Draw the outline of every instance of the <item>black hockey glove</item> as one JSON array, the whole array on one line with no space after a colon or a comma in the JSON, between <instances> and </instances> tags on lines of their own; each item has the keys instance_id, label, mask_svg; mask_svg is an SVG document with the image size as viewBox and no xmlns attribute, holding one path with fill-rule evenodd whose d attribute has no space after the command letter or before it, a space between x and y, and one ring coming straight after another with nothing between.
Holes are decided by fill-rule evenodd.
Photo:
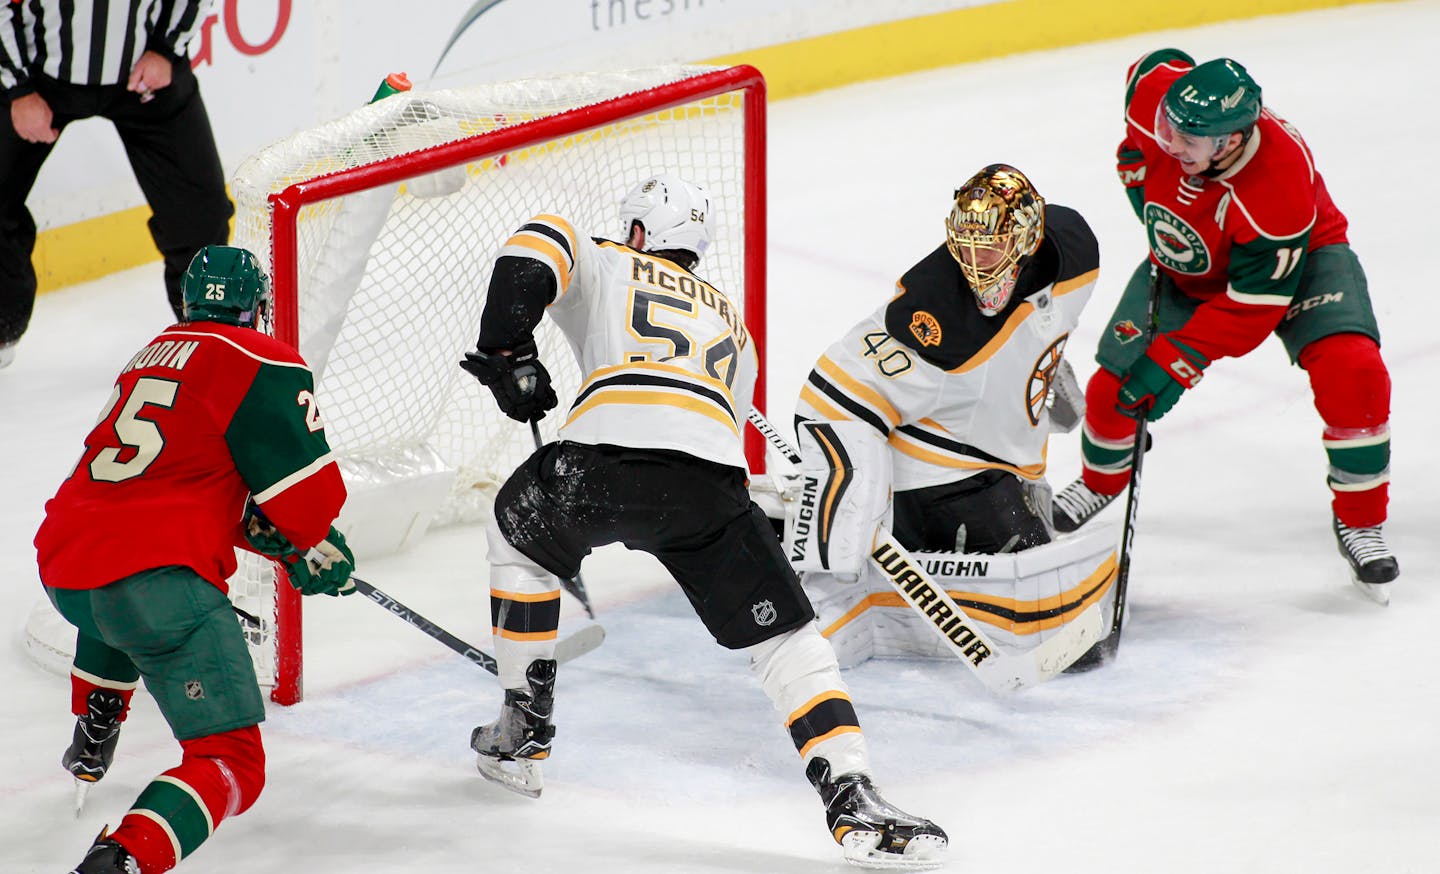
<instances>
[{"instance_id":1,"label":"black hockey glove","mask_svg":"<svg viewBox=\"0 0 1440 874\"><path fill-rule=\"evenodd\" d=\"M558 399L552 387L550 375L539 359L536 346L533 339L520 344L508 353L477 351L467 352L460 366L492 391L500 410L515 421L526 422L543 418L545 413L557 405Z\"/></svg>"}]
</instances>

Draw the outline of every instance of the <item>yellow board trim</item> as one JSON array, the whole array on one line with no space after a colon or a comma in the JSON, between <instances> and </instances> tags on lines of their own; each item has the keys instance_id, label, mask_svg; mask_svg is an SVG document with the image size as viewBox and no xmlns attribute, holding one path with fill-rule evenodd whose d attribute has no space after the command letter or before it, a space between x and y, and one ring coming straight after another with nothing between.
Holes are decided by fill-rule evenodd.
<instances>
[{"instance_id":1,"label":"yellow board trim","mask_svg":"<svg viewBox=\"0 0 1440 874\"><path fill-rule=\"evenodd\" d=\"M1165 5L1136 3L1131 0L1012 0L892 22L711 58L701 63L724 65L744 63L756 66L765 75L769 102L860 82L1025 53L1104 41L1141 33L1187 28L1226 21L1382 2L1378 0L1211 0L1204 4ZM146 225L151 209L141 206L39 232L34 256L41 294L159 259Z\"/></svg>"},{"instance_id":2,"label":"yellow board trim","mask_svg":"<svg viewBox=\"0 0 1440 874\"><path fill-rule=\"evenodd\" d=\"M1011 0L871 26L717 57L704 63L723 65L745 63L758 67L766 77L768 99L772 101L855 83L1018 54L1099 42L1142 33L1194 27L1219 22L1377 2L1382 0L1213 0L1204 4L1165 5L1136 3L1131 0L1091 0L1082 4L1068 0Z\"/></svg>"}]
</instances>

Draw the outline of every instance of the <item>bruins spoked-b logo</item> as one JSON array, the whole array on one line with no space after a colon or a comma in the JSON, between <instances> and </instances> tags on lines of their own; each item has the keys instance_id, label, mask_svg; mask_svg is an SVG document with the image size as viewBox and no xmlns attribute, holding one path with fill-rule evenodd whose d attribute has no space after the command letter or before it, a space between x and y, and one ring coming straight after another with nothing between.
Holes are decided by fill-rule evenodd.
<instances>
[{"instance_id":1,"label":"bruins spoked-b logo","mask_svg":"<svg viewBox=\"0 0 1440 874\"><path fill-rule=\"evenodd\" d=\"M1027 384L1026 411L1032 426L1038 426L1052 384L1056 377L1066 343L1068 339L1068 334L1063 334L1044 350L1036 361Z\"/></svg>"},{"instance_id":2,"label":"bruins spoked-b logo","mask_svg":"<svg viewBox=\"0 0 1440 874\"><path fill-rule=\"evenodd\" d=\"M1144 210L1144 221L1152 252L1160 264L1180 273L1195 275L1206 273L1210 268L1212 259L1202 237L1184 220L1163 206L1153 203L1146 203Z\"/></svg>"}]
</instances>

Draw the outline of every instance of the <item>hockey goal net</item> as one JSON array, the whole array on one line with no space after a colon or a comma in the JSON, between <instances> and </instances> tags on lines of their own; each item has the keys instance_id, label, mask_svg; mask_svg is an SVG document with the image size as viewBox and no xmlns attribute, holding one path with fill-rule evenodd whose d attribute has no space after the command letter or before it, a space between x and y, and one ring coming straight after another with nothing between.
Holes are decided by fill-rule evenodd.
<instances>
[{"instance_id":1,"label":"hockey goal net","mask_svg":"<svg viewBox=\"0 0 1440 874\"><path fill-rule=\"evenodd\" d=\"M763 79L753 67L674 67L516 81L448 91L403 91L273 145L244 161L231 181L237 208L235 244L249 248L271 267L276 299L274 335L298 348L314 370L328 435L351 492L339 523L359 555L385 554L407 546L432 525L484 519L498 484L534 449L530 430L500 414L489 394L456 365L476 339L493 257L510 233L532 215L555 212L589 235L623 239L616 210L625 190L654 172L671 171L707 186L720 210L717 238L697 271L741 305L763 362L755 403L763 409L765 182L765 96ZM261 624L245 623L273 701L291 704L303 695L300 597L278 581L274 566L244 554L232 597ZM566 341L546 319L536 338L565 410L578 387L579 377ZM763 444L750 432L746 448L756 470L763 469ZM549 439L564 417L553 413L540 424Z\"/></svg>"}]
</instances>

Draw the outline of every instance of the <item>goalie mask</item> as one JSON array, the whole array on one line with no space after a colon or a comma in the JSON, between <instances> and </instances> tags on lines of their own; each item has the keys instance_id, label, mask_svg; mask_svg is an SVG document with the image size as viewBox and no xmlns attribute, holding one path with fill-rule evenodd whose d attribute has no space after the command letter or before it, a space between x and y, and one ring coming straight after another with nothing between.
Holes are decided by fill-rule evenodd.
<instances>
[{"instance_id":1,"label":"goalie mask","mask_svg":"<svg viewBox=\"0 0 1440 874\"><path fill-rule=\"evenodd\" d=\"M715 218L708 193L702 187L672 174L657 174L642 182L627 193L620 205L620 214L627 236L635 222L639 222L645 233L645 251L680 250L692 253L698 259L705 253L713 239L711 229Z\"/></svg>"},{"instance_id":2,"label":"goalie mask","mask_svg":"<svg viewBox=\"0 0 1440 874\"><path fill-rule=\"evenodd\" d=\"M964 183L955 193L955 203L946 221L947 245L975 296L981 313L992 317L1005 308L1010 301L1024 259L1037 251L1043 237L1044 223L1044 201L1026 177L1016 168L1003 164L993 164L984 168Z\"/></svg>"},{"instance_id":3,"label":"goalie mask","mask_svg":"<svg viewBox=\"0 0 1440 874\"><path fill-rule=\"evenodd\" d=\"M207 245L197 253L182 278L182 297L185 321L210 321L246 327L261 327L268 316L271 298L270 284L256 257L244 248L220 245Z\"/></svg>"}]
</instances>

